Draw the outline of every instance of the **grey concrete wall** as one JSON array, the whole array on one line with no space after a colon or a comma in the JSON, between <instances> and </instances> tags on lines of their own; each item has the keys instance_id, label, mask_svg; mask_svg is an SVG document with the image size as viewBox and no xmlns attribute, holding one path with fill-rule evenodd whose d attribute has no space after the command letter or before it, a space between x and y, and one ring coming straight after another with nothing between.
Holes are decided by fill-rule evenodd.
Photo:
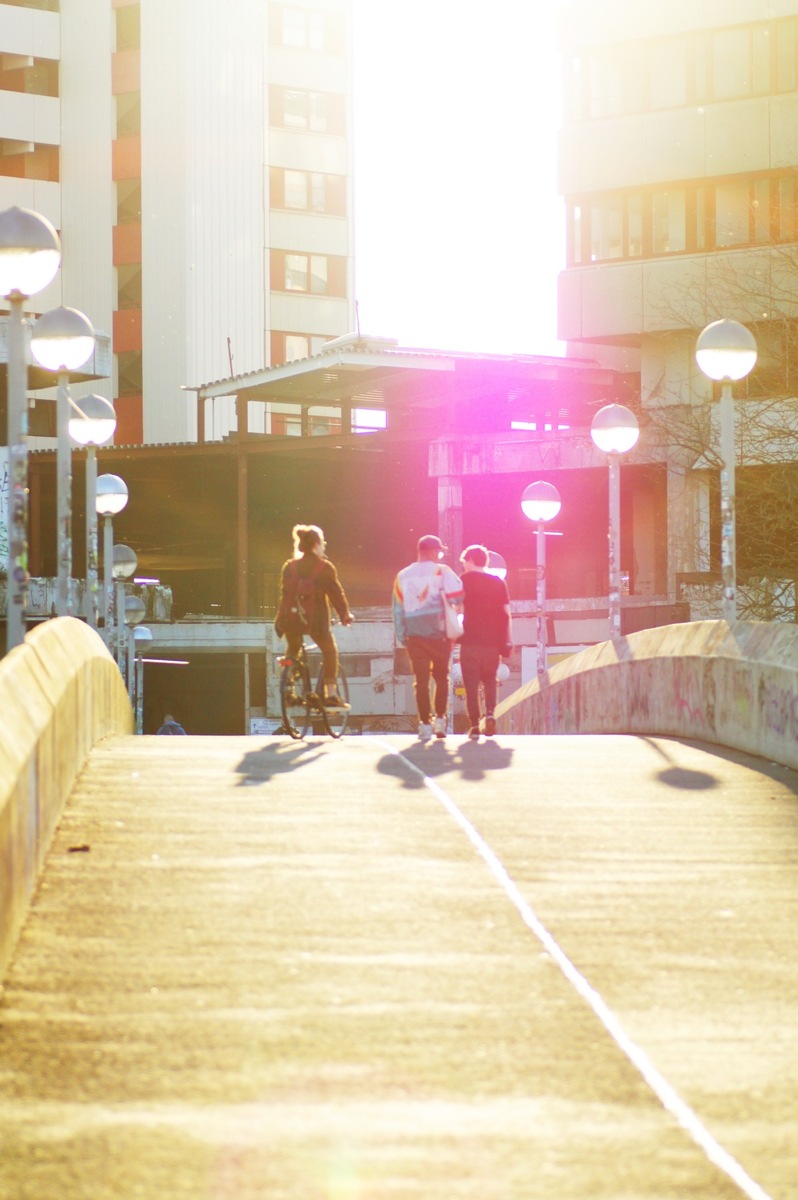
<instances>
[{"instance_id":1,"label":"grey concrete wall","mask_svg":"<svg viewBox=\"0 0 798 1200\"><path fill-rule=\"evenodd\" d=\"M522 687L497 707L498 728L503 732L545 734L630 732L700 739L759 755L798 769L798 626L785 624L703 621L660 627L628 636L617 645L607 641L577 654L552 668L542 687L537 679Z\"/></svg>"},{"instance_id":2,"label":"grey concrete wall","mask_svg":"<svg viewBox=\"0 0 798 1200\"><path fill-rule=\"evenodd\" d=\"M58 618L35 627L22 644L0 660L0 971L8 962L62 808L92 746L108 735L133 732L133 715L121 674L100 637L84 623L73 618Z\"/></svg>"}]
</instances>

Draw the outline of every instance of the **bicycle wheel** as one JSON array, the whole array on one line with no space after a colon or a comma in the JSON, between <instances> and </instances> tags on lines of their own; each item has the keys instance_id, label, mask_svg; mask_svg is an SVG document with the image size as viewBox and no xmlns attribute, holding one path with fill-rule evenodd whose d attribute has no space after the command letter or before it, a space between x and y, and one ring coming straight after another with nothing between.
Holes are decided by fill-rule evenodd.
<instances>
[{"instance_id":1,"label":"bicycle wheel","mask_svg":"<svg viewBox=\"0 0 798 1200\"><path fill-rule=\"evenodd\" d=\"M280 684L281 707L284 731L295 739L304 738L311 723L310 680L306 663L286 659L281 673Z\"/></svg>"},{"instance_id":2,"label":"bicycle wheel","mask_svg":"<svg viewBox=\"0 0 798 1200\"><path fill-rule=\"evenodd\" d=\"M323 705L324 685L323 666L318 675L317 691L323 716L324 724L329 734L334 738L340 738L346 730L350 709L328 709ZM343 673L339 668L336 684L339 697L348 703L349 697L347 681Z\"/></svg>"}]
</instances>

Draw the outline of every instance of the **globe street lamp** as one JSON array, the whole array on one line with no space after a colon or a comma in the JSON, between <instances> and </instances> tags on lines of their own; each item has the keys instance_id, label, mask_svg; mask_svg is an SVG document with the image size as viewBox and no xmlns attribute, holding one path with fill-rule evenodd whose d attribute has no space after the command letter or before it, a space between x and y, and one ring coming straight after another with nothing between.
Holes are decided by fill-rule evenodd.
<instances>
[{"instance_id":1,"label":"globe street lamp","mask_svg":"<svg viewBox=\"0 0 798 1200\"><path fill-rule=\"evenodd\" d=\"M96 394L91 394L71 404L72 412L68 425L70 436L75 443L87 446L86 473L86 577L85 616L91 627L96 629L98 624L98 563L96 494L97 472L96 446L107 443L115 433L116 421L114 409L110 401Z\"/></svg>"},{"instance_id":2,"label":"globe street lamp","mask_svg":"<svg viewBox=\"0 0 798 1200\"><path fill-rule=\"evenodd\" d=\"M757 346L754 337L746 327L733 320L723 319L709 324L699 336L696 346L696 360L701 371L709 378L721 382L721 395L719 407L720 429L721 472L722 580L722 610L724 619L732 624L736 619L735 483L735 421L731 382L744 378L752 370L757 358Z\"/></svg>"},{"instance_id":3,"label":"globe street lamp","mask_svg":"<svg viewBox=\"0 0 798 1200\"><path fill-rule=\"evenodd\" d=\"M619 639L621 631L620 596L620 455L629 451L636 445L639 437L638 421L633 412L621 405L613 403L600 408L594 416L591 425L591 437L597 448L608 455L609 465L609 520L608 543L609 566L608 583L608 600L610 635L613 640Z\"/></svg>"},{"instance_id":4,"label":"globe street lamp","mask_svg":"<svg viewBox=\"0 0 798 1200\"><path fill-rule=\"evenodd\" d=\"M72 562L71 498L71 450L69 440L70 397L68 387L69 371L76 370L86 362L93 352L95 343L94 330L87 317L74 308L59 307L42 315L34 325L31 336L31 352L41 366L58 374L57 415L57 578L56 613L62 616L71 613L70 586Z\"/></svg>"},{"instance_id":5,"label":"globe street lamp","mask_svg":"<svg viewBox=\"0 0 798 1200\"><path fill-rule=\"evenodd\" d=\"M124 601L124 622L127 629L127 687L132 704L134 700L135 680L135 627L139 625L146 614L146 606L143 600L137 595L127 595Z\"/></svg>"},{"instance_id":6,"label":"globe street lamp","mask_svg":"<svg viewBox=\"0 0 798 1200\"><path fill-rule=\"evenodd\" d=\"M24 300L46 287L56 275L61 257L60 240L53 226L45 218L34 212L14 206L0 213L0 295L9 301L8 363L7 368L7 442L9 458L10 488L8 515L7 616L6 646L9 650L23 641L28 578L28 519L27 408L27 378L22 313Z\"/></svg>"},{"instance_id":7,"label":"globe street lamp","mask_svg":"<svg viewBox=\"0 0 798 1200\"><path fill-rule=\"evenodd\" d=\"M527 486L522 496L521 507L526 517L537 524L537 568L536 572L537 586L537 673L540 680L547 674L547 645L545 607L546 601L546 575L545 524L557 516L561 507L560 494L554 485L545 481L536 481Z\"/></svg>"},{"instance_id":8,"label":"globe street lamp","mask_svg":"<svg viewBox=\"0 0 798 1200\"><path fill-rule=\"evenodd\" d=\"M128 489L121 477L111 474L103 474L97 480L95 498L95 508L98 515L104 517L103 554L104 588L101 614L104 626L104 639L108 648L112 651L113 599L112 567L113 563L113 535L112 522L113 516L122 511L128 502Z\"/></svg>"},{"instance_id":9,"label":"globe street lamp","mask_svg":"<svg viewBox=\"0 0 798 1200\"><path fill-rule=\"evenodd\" d=\"M134 687L135 726L137 734L141 735L143 731L143 689L144 663L139 647L145 649L147 644L152 642L153 638L150 628L138 624L133 630L134 636L135 658Z\"/></svg>"},{"instance_id":10,"label":"globe street lamp","mask_svg":"<svg viewBox=\"0 0 798 1200\"><path fill-rule=\"evenodd\" d=\"M115 583L115 611L117 620L116 641L116 657L123 679L127 680L127 638L125 625L126 613L124 581L134 575L138 561L135 552L126 544L113 545L112 555L113 564L112 571Z\"/></svg>"}]
</instances>

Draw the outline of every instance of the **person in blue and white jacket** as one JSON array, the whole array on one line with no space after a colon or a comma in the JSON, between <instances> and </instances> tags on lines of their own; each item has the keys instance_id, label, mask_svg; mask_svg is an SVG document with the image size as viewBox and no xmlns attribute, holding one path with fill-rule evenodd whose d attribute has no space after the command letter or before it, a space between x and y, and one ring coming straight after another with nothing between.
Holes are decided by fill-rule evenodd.
<instances>
[{"instance_id":1,"label":"person in blue and white jacket","mask_svg":"<svg viewBox=\"0 0 798 1200\"><path fill-rule=\"evenodd\" d=\"M461 580L452 569L441 561L447 549L436 535L424 535L418 540L418 560L400 571L396 577L393 592L393 614L397 644L407 648L414 676L416 705L419 719L419 737L422 742L430 741L433 733L430 691L430 675L434 682L435 736L440 739L446 737L449 688L449 672L453 643L445 633L443 602L460 604L463 592Z\"/></svg>"}]
</instances>

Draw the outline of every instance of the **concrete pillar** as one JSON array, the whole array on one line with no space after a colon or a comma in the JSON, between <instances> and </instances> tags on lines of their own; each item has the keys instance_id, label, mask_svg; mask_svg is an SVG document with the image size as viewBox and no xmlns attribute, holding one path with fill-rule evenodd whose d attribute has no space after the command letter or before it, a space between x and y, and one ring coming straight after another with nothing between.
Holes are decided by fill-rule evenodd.
<instances>
[{"instance_id":1,"label":"concrete pillar","mask_svg":"<svg viewBox=\"0 0 798 1200\"><path fill-rule=\"evenodd\" d=\"M462 479L458 476L439 476L438 481L438 534L451 551L449 556L451 564L456 564L463 549Z\"/></svg>"}]
</instances>

